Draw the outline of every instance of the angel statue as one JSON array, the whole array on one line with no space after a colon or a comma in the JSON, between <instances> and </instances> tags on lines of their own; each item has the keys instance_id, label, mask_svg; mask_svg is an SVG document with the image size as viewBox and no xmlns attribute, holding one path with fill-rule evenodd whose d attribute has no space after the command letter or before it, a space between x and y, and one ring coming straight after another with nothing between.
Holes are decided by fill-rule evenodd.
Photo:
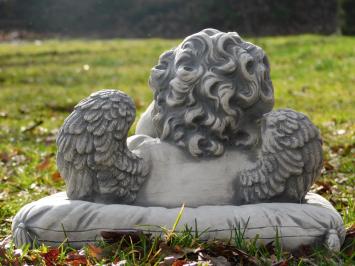
<instances>
[{"instance_id":1,"label":"angel statue","mask_svg":"<svg viewBox=\"0 0 355 266\"><path fill-rule=\"evenodd\" d=\"M184 202L186 206L195 207L203 205L237 205L262 202L302 202L322 167L322 141L318 130L304 114L288 109L273 110L274 100L274 91L270 75L270 64L265 52L259 47L243 40L235 31L226 33L213 29L207 29L185 38L180 45L162 54L157 65L152 69L149 82L155 98L137 124L136 134L127 138L129 130L135 118L135 106L130 97L118 90L102 90L81 101L65 121L59 132L57 140L58 149L57 158L58 169L66 182L67 194L70 199L109 203L123 203L144 206L178 207Z\"/></svg>"}]
</instances>

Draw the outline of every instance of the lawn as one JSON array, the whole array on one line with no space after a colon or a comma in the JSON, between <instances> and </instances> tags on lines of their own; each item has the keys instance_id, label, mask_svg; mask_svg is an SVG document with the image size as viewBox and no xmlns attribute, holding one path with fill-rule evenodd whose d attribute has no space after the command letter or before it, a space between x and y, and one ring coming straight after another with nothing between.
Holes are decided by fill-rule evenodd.
<instances>
[{"instance_id":1,"label":"lawn","mask_svg":"<svg viewBox=\"0 0 355 266\"><path fill-rule=\"evenodd\" d=\"M135 100L138 118L152 100L152 95L147 82L151 67L156 64L159 56L162 52L178 44L180 40L122 40L53 40L0 43L0 239L10 234L11 219L20 208L27 203L64 189L64 183L57 172L55 162L55 136L58 129L77 102L94 91L106 88L116 88L124 91ZM271 64L271 74L275 90L276 108L291 108L305 113L320 128L323 139L325 163L322 173L313 190L330 200L341 214L347 227L354 227L355 219L354 189L355 185L355 37L330 36L332 37L304 35L298 36L248 39L263 48L268 54Z\"/></svg>"}]
</instances>

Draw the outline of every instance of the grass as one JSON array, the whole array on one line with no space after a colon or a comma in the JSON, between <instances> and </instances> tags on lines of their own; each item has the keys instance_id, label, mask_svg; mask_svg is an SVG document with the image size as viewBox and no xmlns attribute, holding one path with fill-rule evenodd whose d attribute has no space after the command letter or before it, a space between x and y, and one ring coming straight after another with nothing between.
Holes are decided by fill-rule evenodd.
<instances>
[{"instance_id":1,"label":"grass","mask_svg":"<svg viewBox=\"0 0 355 266\"><path fill-rule=\"evenodd\" d=\"M150 39L148 40L53 40L0 43L0 239L10 234L11 219L18 210L27 203L42 197L64 189L64 183L58 175L55 164L55 135L58 128L77 102L97 90L107 88L117 88L124 91L134 99L137 107L137 118L143 112L153 98L147 83L151 67L156 64L159 56L162 52L178 44L180 40L170 40ZM287 107L306 113L320 129L324 140L325 167L320 178L314 186L313 190L329 199L341 214L347 227L354 226L355 218L354 190L355 184L355 99L355 38L336 36L329 37L305 35L299 36L248 39L265 49L270 59L272 70L271 74L275 90L276 108Z\"/></svg>"}]
</instances>

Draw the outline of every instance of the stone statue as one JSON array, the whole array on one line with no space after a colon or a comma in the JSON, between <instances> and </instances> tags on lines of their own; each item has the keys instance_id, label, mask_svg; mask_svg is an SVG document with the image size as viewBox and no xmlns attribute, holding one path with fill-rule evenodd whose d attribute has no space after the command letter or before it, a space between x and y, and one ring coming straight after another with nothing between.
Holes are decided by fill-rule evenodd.
<instances>
[{"instance_id":1,"label":"stone statue","mask_svg":"<svg viewBox=\"0 0 355 266\"><path fill-rule=\"evenodd\" d=\"M212 29L207 29L186 38L178 47L162 54L158 64L151 70L150 85L154 93L154 101L139 123L136 133L160 139L151 149L155 149L163 144L181 147L187 160L196 162L195 168L200 168L201 164L211 161L227 152L230 156L224 160L238 163L231 171L228 186L232 186L234 191L229 192L231 197L227 201L211 200L202 204L217 205L223 203L236 204L274 201L301 202L321 170L322 162L321 138L317 129L305 115L288 109L272 110L274 102L273 88L270 76L269 60L262 49L241 39L237 33L225 33ZM155 186L159 185L149 177L150 168L160 167L149 152L139 155L127 148L126 140L129 129L135 117L135 108L132 100L121 91L105 90L93 94L78 104L72 114L66 119L57 139L58 147L57 161L59 171L66 181L68 198L100 202L134 203L144 182L151 182ZM202 179L227 179L222 176L205 176L210 174L202 168L194 172L194 182L198 182ZM149 205L150 201L149 193L146 189L144 198L138 204ZM176 174L164 171L166 180L179 178ZM176 152L171 152L164 159L174 162ZM189 184L184 183L182 188L174 186L174 190L185 189ZM185 203L195 207L198 203L191 200ZM182 203L177 198L175 197L177 207ZM164 205L164 199L161 203L151 202L155 205ZM175 173L178 168L170 170Z\"/></svg>"},{"instance_id":2,"label":"stone statue","mask_svg":"<svg viewBox=\"0 0 355 266\"><path fill-rule=\"evenodd\" d=\"M308 192L312 184L319 175L322 164L322 142L318 130L305 115L289 109L273 110L274 99L269 60L262 49L245 41L235 32L224 33L213 29L207 29L188 37L177 47L162 54L157 65L152 70L149 82L155 98L137 123L136 134L127 138L129 130L135 118L135 107L130 97L118 90L105 90L97 92L80 102L65 121L58 134L57 164L61 175L66 180L66 193L58 193L24 206L13 219L13 235L16 246L34 242L60 246L64 240L79 248L85 244L99 240L103 231L137 229L159 235L155 225L168 227L174 223L182 205L186 207L176 231L183 230L187 226L204 232L202 239L230 239L236 228L242 228L246 238L269 244L278 235L284 250L295 250L301 246L325 244L330 249L339 251L345 237L345 230L341 217L328 201L318 195Z\"/></svg>"}]
</instances>

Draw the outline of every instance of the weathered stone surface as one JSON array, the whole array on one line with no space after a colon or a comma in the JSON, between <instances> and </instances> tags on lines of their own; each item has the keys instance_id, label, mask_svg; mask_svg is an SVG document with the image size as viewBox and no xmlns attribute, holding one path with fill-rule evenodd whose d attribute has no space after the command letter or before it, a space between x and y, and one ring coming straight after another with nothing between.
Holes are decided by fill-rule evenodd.
<instances>
[{"instance_id":1,"label":"weathered stone surface","mask_svg":"<svg viewBox=\"0 0 355 266\"><path fill-rule=\"evenodd\" d=\"M68 198L97 202L132 203L137 205L175 207L185 201L189 206L255 203L275 201L288 202L301 202L320 171L322 164L321 139L318 130L305 115L288 109L273 110L274 99L268 59L262 49L241 39L237 33L225 33L212 29L206 29L185 39L178 47L164 53L152 71L150 78L150 85L154 93L154 99L138 123L137 134L146 135L156 139L147 140L138 148L127 148L126 137L135 116L135 108L131 99L122 92L113 90L99 91L78 104L73 112L65 121L59 133L57 161L59 171L66 181Z\"/></svg>"},{"instance_id":2,"label":"weathered stone surface","mask_svg":"<svg viewBox=\"0 0 355 266\"><path fill-rule=\"evenodd\" d=\"M345 231L341 218L328 201L318 195L310 193L306 197L306 204L286 203L267 203L236 206L227 205L223 206L203 206L196 208L185 207L182 217L176 230L183 230L185 224L195 229L195 219L196 219L199 232L207 230L202 236L203 239L230 239L234 232L235 228L245 229L245 239L254 238L259 234L259 242L268 243L274 240L277 230L284 250L293 250L298 248L302 245L319 245L328 244L332 250L338 250L345 237ZM68 236L68 241L75 247L81 247L85 244L101 239L100 231L115 231L132 229L141 230L155 234L160 234L158 225L171 228L181 208L145 207L117 204L102 204L76 200L68 200L65 193L58 193L27 205L23 207L13 220L13 234L16 245L20 246L35 241L53 246L59 246Z\"/></svg>"},{"instance_id":3,"label":"weathered stone surface","mask_svg":"<svg viewBox=\"0 0 355 266\"><path fill-rule=\"evenodd\" d=\"M65 121L58 134L57 166L66 183L67 193L57 194L25 206L16 216L13 223L13 235L17 245L35 241L60 245L66 234L75 246L79 246L97 239L101 231L140 228L134 226L142 224L169 226L174 222L180 206L184 203L186 207L180 229L185 225L194 226L196 218L200 231L210 228L204 238L228 239L237 226L247 227L246 238L254 238L259 235L261 241L268 242L273 240L279 229L283 246L287 250L292 250L304 245L326 244L331 250L339 250L344 238L344 229L341 217L328 201L312 193L305 196L319 174L322 166L322 141L318 130L305 115L289 109L273 110L274 98L269 61L262 49L241 39L237 33L225 33L210 28L188 37L177 47L162 54L157 65L152 70L149 82L155 98L137 124L136 135L126 139L135 117L135 107L130 97L120 91L110 90L100 91L81 101Z\"/></svg>"}]
</instances>

